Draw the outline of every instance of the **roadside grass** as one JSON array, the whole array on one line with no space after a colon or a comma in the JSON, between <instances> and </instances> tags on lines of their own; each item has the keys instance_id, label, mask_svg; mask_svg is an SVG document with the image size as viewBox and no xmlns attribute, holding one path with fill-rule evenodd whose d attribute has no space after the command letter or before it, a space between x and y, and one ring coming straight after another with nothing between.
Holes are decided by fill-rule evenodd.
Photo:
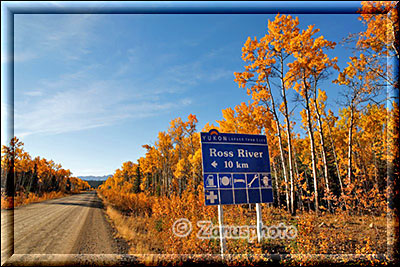
<instances>
[{"instance_id":1,"label":"roadside grass","mask_svg":"<svg viewBox=\"0 0 400 267\"><path fill-rule=\"evenodd\" d=\"M254 239L250 241L243 239L226 239L226 253L237 263L260 261L265 262L269 261L268 255L278 255L279 261L285 265L310 264L317 264L321 262L342 263L361 263L370 264L390 262L388 250L389 229L394 227L387 218L385 213L379 216L371 215L356 215L338 211L334 214L327 212L322 212L318 215L312 212L305 212L292 216L284 210L263 205L263 224L269 226L282 224L296 226L297 236L293 239L264 239L260 245ZM129 254L159 254L158 258L165 259L175 254L174 262L180 257L185 255L210 256L219 254L219 239L204 240L197 237L198 230L197 221L211 219L214 226L218 226L215 212L206 213L212 209L201 207L197 208L197 203L183 199L170 199L164 198L153 202L151 216L127 211L134 210L134 207L120 209L97 191L105 204L107 214L119 236L127 241L130 246ZM256 214L254 209L250 209L244 206L224 206L224 219L225 225L236 226L254 226L256 222ZM193 231L186 237L175 236L172 232L173 223L180 218L188 218L193 226Z\"/></svg>"},{"instance_id":2,"label":"roadside grass","mask_svg":"<svg viewBox=\"0 0 400 267\"><path fill-rule=\"evenodd\" d=\"M105 212L112 225L117 231L117 237L122 238L129 244L130 248L128 254L157 254L162 252L162 240L153 239L154 237L149 230L150 220L152 219L147 216L132 216L125 214L114 207L99 193L99 196L102 200L104 204L105 208Z\"/></svg>"},{"instance_id":3,"label":"roadside grass","mask_svg":"<svg viewBox=\"0 0 400 267\"><path fill-rule=\"evenodd\" d=\"M265 225L272 225L282 222L296 226L297 230L297 235L295 239L291 241L279 239L274 239L266 240L263 247L264 253L281 253L304 254L362 254L366 253L377 254L383 254L387 252L387 230L394 226L388 225L386 214L380 216L366 215L350 215L345 212L340 212L333 214L327 212L323 212L318 216L312 212L305 212L293 217L286 213L281 213L275 208L269 208L265 207L263 214L263 221Z\"/></svg>"}]
</instances>

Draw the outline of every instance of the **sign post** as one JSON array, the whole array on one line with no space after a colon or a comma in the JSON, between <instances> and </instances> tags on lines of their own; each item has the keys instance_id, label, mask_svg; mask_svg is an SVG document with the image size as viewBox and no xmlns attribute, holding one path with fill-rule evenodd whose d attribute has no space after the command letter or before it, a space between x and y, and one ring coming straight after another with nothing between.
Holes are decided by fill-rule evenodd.
<instances>
[{"instance_id":1,"label":"sign post","mask_svg":"<svg viewBox=\"0 0 400 267\"><path fill-rule=\"evenodd\" d=\"M223 211L221 205L236 204L243 204L256 203L257 219L257 233L258 241L261 241L262 220L261 215L261 207L259 203L269 203L273 202L273 197L268 146L266 136L262 135L240 134L220 133L214 129L207 132L201 132L202 159L205 197L205 205L218 205L218 211L220 227L221 249L222 255L225 250L225 242L223 224Z\"/></svg>"},{"instance_id":2,"label":"sign post","mask_svg":"<svg viewBox=\"0 0 400 267\"><path fill-rule=\"evenodd\" d=\"M220 239L221 255L222 259L224 258L224 254L226 249L226 241L224 235L223 218L223 207L222 205L218 205L218 215L219 225Z\"/></svg>"},{"instance_id":3,"label":"sign post","mask_svg":"<svg viewBox=\"0 0 400 267\"><path fill-rule=\"evenodd\" d=\"M261 205L258 203L256 203L256 216L257 220L256 224L257 234L257 239L259 243L261 243L262 235L262 220Z\"/></svg>"}]
</instances>

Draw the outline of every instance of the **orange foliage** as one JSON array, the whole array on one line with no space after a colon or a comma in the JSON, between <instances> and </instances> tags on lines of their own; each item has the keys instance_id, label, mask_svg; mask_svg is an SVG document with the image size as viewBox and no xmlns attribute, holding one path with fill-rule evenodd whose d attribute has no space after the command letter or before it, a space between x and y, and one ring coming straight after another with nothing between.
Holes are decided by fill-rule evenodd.
<instances>
[{"instance_id":1,"label":"orange foliage","mask_svg":"<svg viewBox=\"0 0 400 267\"><path fill-rule=\"evenodd\" d=\"M291 259L296 263L313 263L313 258L303 255L338 253L374 253L382 250L384 241L379 240L383 232L365 226L364 220L385 221L387 191L385 184L387 166L394 161L395 149L391 140L399 135L394 126L396 118L392 118L390 114L398 114L398 107L395 103L391 108L365 100L372 98L378 87L376 74L384 71L364 53L351 57L347 67L341 71L335 83L349 87L356 93L357 105L349 104L340 107L338 115L327 109L327 93L316 85L330 69L337 69L337 58L329 58L325 51L334 48L336 44L316 34L320 31L312 26L300 31L298 18L287 15L277 15L274 21L268 21L268 33L260 39L249 37L242 48L242 60L247 63L243 72L235 74L235 80L241 88L246 88L253 101L222 110L222 119L210 124L206 123L202 131L216 129L221 132L263 134L267 135L273 179L274 207L263 206L263 220L265 224L280 220L297 226L298 234L296 240L284 242L267 240L260 244L249 242L245 239L227 240L227 253L244 256L237 262L248 263L265 258L253 256L268 253L272 247L294 255ZM199 239L196 235L199 231L198 221L210 220L217 226L217 208L204 205L203 179L201 161L200 137L196 129L198 121L196 115L190 114L186 121L179 117L171 121L168 129L159 132L155 143L142 145L146 152L136 163L127 161L99 188L99 192L118 210L128 215L145 218L149 236L163 243L162 252L170 254L218 254L220 249L218 239ZM227 225L255 225L255 211L248 205L223 206L226 213L224 220ZM307 100L307 109L300 112L303 130L313 133L315 140L295 132L295 122L288 119L292 115L287 106L289 101L281 95L290 90L294 94L298 94L302 104ZM177 237L172 231L175 221L184 217L192 223L192 231L187 237ZM301 215L293 217L280 208L284 206L289 207L287 191L289 185L293 186L293 201ZM363 40L372 39L382 42L381 34L365 32L357 45L367 48ZM293 182L283 178L287 165L293 165ZM362 16L371 27L382 22L380 18L368 19ZM272 79L279 78L279 91L273 93ZM353 161L350 167L352 179L345 179L348 168L349 155ZM367 233L366 237L353 242L358 230ZM134 193L135 183L140 183L141 193ZM318 207L312 206L318 195L322 195ZM311 213L317 207L322 211L322 217ZM293 164L285 162L292 152L293 148ZM322 151L326 152L327 163L322 160ZM286 120L282 122L276 111L285 116ZM352 228L347 222L361 226ZM389 145L393 152L384 152ZM329 171L325 175L321 170L325 168ZM363 223L353 221L360 217ZM274 98L273 94L279 94L281 98ZM352 147L348 153L350 138ZM309 149L312 141L315 149ZM287 65L284 59L292 60ZM378 249L373 246L379 243ZM372 50L380 48L376 45Z\"/></svg>"},{"instance_id":2,"label":"orange foliage","mask_svg":"<svg viewBox=\"0 0 400 267\"><path fill-rule=\"evenodd\" d=\"M76 177L72 177L72 174L70 170L62 168L61 164L57 164L53 161L38 157L32 158L29 153L24 151L23 144L16 136L10 140L10 145L2 147L1 167L2 207L8 207L12 205L10 199L14 199L14 206L17 206L62 196L68 193L78 193L85 190L91 189L88 183ZM10 187L9 182L14 182L14 188Z\"/></svg>"},{"instance_id":3,"label":"orange foliage","mask_svg":"<svg viewBox=\"0 0 400 267\"><path fill-rule=\"evenodd\" d=\"M12 202L14 203L14 207L17 207L33 203L41 202L47 200L64 197L68 195L64 193L59 191L57 192L51 192L47 193L47 192L43 193L43 195L39 196L33 193L29 193L28 195L18 193L11 201L10 197L2 196L1 199L1 208L4 209L9 209L13 207Z\"/></svg>"}]
</instances>

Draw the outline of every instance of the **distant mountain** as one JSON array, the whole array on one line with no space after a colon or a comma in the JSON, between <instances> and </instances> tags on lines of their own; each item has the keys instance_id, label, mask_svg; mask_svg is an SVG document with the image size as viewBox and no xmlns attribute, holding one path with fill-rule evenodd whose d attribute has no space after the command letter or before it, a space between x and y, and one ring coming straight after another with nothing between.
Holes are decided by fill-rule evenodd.
<instances>
[{"instance_id":1,"label":"distant mountain","mask_svg":"<svg viewBox=\"0 0 400 267\"><path fill-rule=\"evenodd\" d=\"M104 181L109 177L113 175L105 175L103 176L78 176L78 178L79 178L86 181L90 181L94 180L99 181Z\"/></svg>"}]
</instances>

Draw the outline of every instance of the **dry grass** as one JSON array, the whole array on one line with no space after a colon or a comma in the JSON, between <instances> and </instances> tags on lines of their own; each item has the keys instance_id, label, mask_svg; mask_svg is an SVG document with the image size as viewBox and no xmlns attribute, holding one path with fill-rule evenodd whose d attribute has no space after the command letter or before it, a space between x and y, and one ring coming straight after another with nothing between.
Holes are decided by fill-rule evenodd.
<instances>
[{"instance_id":1,"label":"dry grass","mask_svg":"<svg viewBox=\"0 0 400 267\"><path fill-rule=\"evenodd\" d=\"M147 216L132 216L126 215L112 206L100 193L99 195L105 205L106 209L106 213L113 226L118 232L117 237L123 238L128 243L130 247L129 254L156 254L162 252L162 244L161 240L154 239L154 238L148 230L150 222L150 218Z\"/></svg>"},{"instance_id":2,"label":"dry grass","mask_svg":"<svg viewBox=\"0 0 400 267\"><path fill-rule=\"evenodd\" d=\"M388 221L385 213L380 216L366 215L349 215L344 212L338 212L334 214L323 212L318 215L306 212L293 216L281 209L263 206L263 223L268 226L282 223L295 226L298 234L294 240L282 239L264 239L262 244L250 243L245 240L227 240L227 254L239 256L246 256L243 261L248 260L247 256L254 260L251 255L259 255L278 254L289 255L287 259L281 262L286 265L309 264L321 262L362 262L366 263L387 262L387 258L378 258L388 256ZM219 250L218 240L200 240L197 235L196 221L211 218L216 218L216 214L206 212L211 209L201 208L193 208L201 205L192 200L182 199L162 199L154 202L152 215L136 215L132 213L125 213L112 205L104 199L107 214L121 237L128 241L131 248L129 254L159 254L163 256L172 255L179 256L180 254L195 255L218 254ZM224 212L226 225L255 225L256 215L254 209L245 209L243 205L239 207L226 206ZM186 238L175 237L171 231L172 223L178 218L189 218L193 225L193 230ZM234 262L243 262L238 259Z\"/></svg>"},{"instance_id":3,"label":"dry grass","mask_svg":"<svg viewBox=\"0 0 400 267\"><path fill-rule=\"evenodd\" d=\"M322 213L317 216L312 211L311 213L305 212L296 216L291 216L274 208L270 209L264 207L263 212L263 221L265 225L272 225L281 222L296 226L298 235L294 241L283 239L268 239L263 242L263 253L268 253L297 254L301 255L312 254L336 255L355 254L384 254L388 252L387 241L388 243L387 234L389 226L385 215L380 216L366 215L349 215L344 212L339 212L335 214L326 213Z\"/></svg>"}]
</instances>

